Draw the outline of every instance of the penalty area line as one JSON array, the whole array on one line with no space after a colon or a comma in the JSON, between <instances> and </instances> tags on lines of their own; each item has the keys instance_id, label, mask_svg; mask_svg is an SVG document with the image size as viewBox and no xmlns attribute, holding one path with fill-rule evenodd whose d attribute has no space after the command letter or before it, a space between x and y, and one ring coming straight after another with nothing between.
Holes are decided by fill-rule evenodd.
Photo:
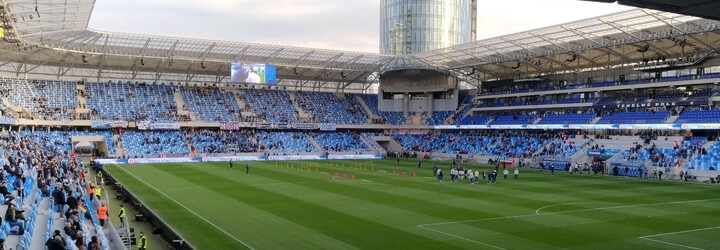
<instances>
[{"instance_id":1,"label":"penalty area line","mask_svg":"<svg viewBox=\"0 0 720 250\"><path fill-rule=\"evenodd\" d=\"M507 250L504 248L500 247L482 242L466 238L456 235L444 232L440 230L435 229L423 226L424 225L417 225L417 227L427 230L435 232L441 234L451 237L471 242L481 245L493 248L503 250Z\"/></svg>"},{"instance_id":2,"label":"penalty area line","mask_svg":"<svg viewBox=\"0 0 720 250\"><path fill-rule=\"evenodd\" d=\"M590 208L571 210L564 211L543 213L537 214L538 213L515 215L511 216L497 217L478 219L458 221L450 221L444 222L423 224L418 226L430 226L443 225L465 223L475 222L496 220L517 218L526 217L538 216L545 215L554 215L590 211L596 211L617 209L624 208L628 208L650 206L662 205L677 204L682 204L702 202L715 201L720 200L720 198L712 198L708 199L686 200L681 201L661 202L655 203L633 204L623 205L604 207Z\"/></svg>"},{"instance_id":3,"label":"penalty area line","mask_svg":"<svg viewBox=\"0 0 720 250\"><path fill-rule=\"evenodd\" d=\"M640 239L655 242L673 246L685 248L690 249L694 249L698 250L703 248L700 248L674 243L661 240L653 239L651 238L663 236L680 234L696 232L716 229L720 229L720 225L715 227L711 227L695 229L680 231L650 235L643 236L637 237Z\"/></svg>"},{"instance_id":4,"label":"penalty area line","mask_svg":"<svg viewBox=\"0 0 720 250\"><path fill-rule=\"evenodd\" d=\"M699 250L703 250L702 248L698 248L690 246L679 244L663 241L649 238L639 237L638 238L640 239L653 242L664 244L672 246L684 248L689 249Z\"/></svg>"},{"instance_id":5,"label":"penalty area line","mask_svg":"<svg viewBox=\"0 0 720 250\"><path fill-rule=\"evenodd\" d=\"M124 168L117 165L114 165L135 178L156 191L166 197L194 215L209 224L230 237L239 243L252 250L256 250L246 243L232 235L226 231L215 224L211 222L194 211L190 209L173 198L163 192L159 189L149 184L149 183L128 171Z\"/></svg>"}]
</instances>

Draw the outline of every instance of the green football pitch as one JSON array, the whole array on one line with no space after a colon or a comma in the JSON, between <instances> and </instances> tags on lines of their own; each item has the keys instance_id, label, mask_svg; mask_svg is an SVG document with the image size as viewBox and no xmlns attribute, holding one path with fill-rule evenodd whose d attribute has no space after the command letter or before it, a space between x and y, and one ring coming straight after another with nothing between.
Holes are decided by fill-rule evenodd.
<instances>
[{"instance_id":1,"label":"green football pitch","mask_svg":"<svg viewBox=\"0 0 720 250\"><path fill-rule=\"evenodd\" d=\"M236 162L232 171L227 163L197 163L107 166L108 171L195 247L199 249L532 249L718 249L720 241L720 186L670 181L640 180L632 178L557 173L553 176L533 169L521 169L519 181L504 181L501 174L496 184L469 184L465 181L454 183L449 181L448 163L436 163L445 172L445 182L440 183L433 178L431 169L434 163L425 161L419 170L415 160L403 161L400 167L392 160L370 161L336 161L250 162L250 174L245 174L245 162ZM491 170L488 166L470 165L472 169Z\"/></svg>"}]
</instances>

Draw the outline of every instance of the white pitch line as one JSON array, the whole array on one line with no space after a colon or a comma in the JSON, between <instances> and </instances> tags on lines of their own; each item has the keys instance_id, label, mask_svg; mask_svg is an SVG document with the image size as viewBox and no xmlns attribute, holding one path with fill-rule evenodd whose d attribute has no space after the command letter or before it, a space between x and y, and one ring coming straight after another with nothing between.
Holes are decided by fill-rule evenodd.
<instances>
[{"instance_id":1,"label":"white pitch line","mask_svg":"<svg viewBox=\"0 0 720 250\"><path fill-rule=\"evenodd\" d=\"M699 250L703 250L702 248L698 248L690 246L679 244L663 241L654 239L638 237L641 239L658 243L666 244L669 245L679 247L690 249Z\"/></svg>"},{"instance_id":2,"label":"white pitch line","mask_svg":"<svg viewBox=\"0 0 720 250\"><path fill-rule=\"evenodd\" d=\"M428 230L438 233L448 236L467 241L482 245L493 248L498 249L505 250L505 248L500 247L482 242L466 238L452 234L451 234L438 230L422 226L423 225L418 225L418 227Z\"/></svg>"},{"instance_id":3,"label":"white pitch line","mask_svg":"<svg viewBox=\"0 0 720 250\"><path fill-rule=\"evenodd\" d=\"M539 208L535 211L537 215L540 215L540 211L547 208L559 206L571 205L580 204L584 204L582 203L564 203L562 204L556 204L544 206L540 208Z\"/></svg>"},{"instance_id":4,"label":"white pitch line","mask_svg":"<svg viewBox=\"0 0 720 250\"><path fill-rule=\"evenodd\" d=\"M515 218L535 216L544 215L563 214L570 213L587 211L606 210L616 209L621 208L640 207L645 206L662 205L671 204L680 204L710 201L720 200L720 198L714 198L712 199L706 199L690 200L680 201L666 202L652 203L640 204L624 205L607 207L593 208L581 209L547 213L537 214L536 213L510 216L498 217L479 219L459 221L454 221L435 223L423 224L417 226L429 226L442 225L463 223L494 220Z\"/></svg>"},{"instance_id":5,"label":"white pitch line","mask_svg":"<svg viewBox=\"0 0 720 250\"><path fill-rule=\"evenodd\" d=\"M224 186L207 186L185 187L180 187L160 188L160 190L172 191L175 190L190 190L201 189L224 188L228 188L237 187L240 185L226 185ZM244 185L247 186L256 187L265 186L286 185L299 184L303 184L320 183L323 181L309 181L307 182L272 182L266 183L248 184Z\"/></svg>"},{"instance_id":6,"label":"white pitch line","mask_svg":"<svg viewBox=\"0 0 720 250\"><path fill-rule=\"evenodd\" d=\"M702 231L710 230L715 229L720 229L720 226L715 226L717 227L712 227L696 229L688 230L674 232L664 233L651 235L641 236L637 238L649 238L662 236L679 234L695 232Z\"/></svg>"},{"instance_id":7,"label":"white pitch line","mask_svg":"<svg viewBox=\"0 0 720 250\"><path fill-rule=\"evenodd\" d=\"M246 243L232 235L226 231L195 212L166 194L160 190L153 186L148 183L125 169L119 166L115 165L117 167L121 169L130 175L142 182L146 185L160 193L186 210L190 212L207 223L234 239L236 241L242 244L248 248L252 250L256 250L255 249Z\"/></svg>"},{"instance_id":8,"label":"white pitch line","mask_svg":"<svg viewBox=\"0 0 720 250\"><path fill-rule=\"evenodd\" d=\"M480 219L473 220L457 221L416 225L418 227L452 237L464 240L478 244L499 249L504 249L502 248L485 243L455 235L444 232L443 231L430 228L429 226L444 225L462 223L494 220L515 218L537 216L542 215L561 214L586 211L605 210L634 207L657 205L676 204L681 204L699 202L716 200L720 200L720 198L715 198L713 199L708 199L692 200L668 202L641 204L627 205L607 207L584 209L573 210L557 212L545 213L542 214L538 213L541 208L537 210L535 214L527 214L511 216L500 217ZM638 237L645 240L654 241L661 243L698 250L703 250L701 249L657 240ZM556 204L559 205L569 205L567 204ZM706 228L705 231L712 228ZM687 232L693 231L694 230L688 230ZM698 229L694 231L701 231ZM660 235L666 235L665 233ZM656 236L655 234L650 236ZM642 237L648 237L647 235Z\"/></svg>"}]
</instances>

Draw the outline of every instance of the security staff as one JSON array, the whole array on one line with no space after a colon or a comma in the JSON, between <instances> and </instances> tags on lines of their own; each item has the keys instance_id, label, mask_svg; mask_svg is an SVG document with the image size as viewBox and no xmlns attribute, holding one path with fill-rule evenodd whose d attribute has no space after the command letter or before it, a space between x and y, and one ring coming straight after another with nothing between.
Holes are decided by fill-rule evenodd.
<instances>
[{"instance_id":1,"label":"security staff","mask_svg":"<svg viewBox=\"0 0 720 250\"><path fill-rule=\"evenodd\" d=\"M97 197L98 201L102 199L102 188L100 186L96 186L95 189L95 194Z\"/></svg>"},{"instance_id":2,"label":"security staff","mask_svg":"<svg viewBox=\"0 0 720 250\"><path fill-rule=\"evenodd\" d=\"M107 218L108 213L108 209L104 204L100 204L102 205L98 208L97 214L98 212L98 219L100 223L100 226L104 228L105 222Z\"/></svg>"},{"instance_id":3,"label":"security staff","mask_svg":"<svg viewBox=\"0 0 720 250\"><path fill-rule=\"evenodd\" d=\"M653 178L656 179L657 179L658 175L658 169L656 166L653 170Z\"/></svg>"},{"instance_id":4,"label":"security staff","mask_svg":"<svg viewBox=\"0 0 720 250\"><path fill-rule=\"evenodd\" d=\"M138 246L138 250L146 250L147 246L147 240L143 232L140 232L140 238L137 245Z\"/></svg>"},{"instance_id":5,"label":"security staff","mask_svg":"<svg viewBox=\"0 0 720 250\"><path fill-rule=\"evenodd\" d=\"M100 172L98 169L97 173L97 177L99 182L99 184L103 184L104 182L103 178L103 174L101 170Z\"/></svg>"},{"instance_id":6,"label":"security staff","mask_svg":"<svg viewBox=\"0 0 720 250\"><path fill-rule=\"evenodd\" d=\"M120 228L124 227L124 221L125 215L126 213L124 208L122 204L120 206L120 211L118 216L120 221Z\"/></svg>"}]
</instances>

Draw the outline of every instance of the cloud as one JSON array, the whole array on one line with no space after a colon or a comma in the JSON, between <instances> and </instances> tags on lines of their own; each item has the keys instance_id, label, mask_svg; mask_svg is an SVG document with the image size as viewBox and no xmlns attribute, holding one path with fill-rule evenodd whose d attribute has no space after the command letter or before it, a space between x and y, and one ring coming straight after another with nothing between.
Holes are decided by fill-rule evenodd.
<instances>
[{"instance_id":1,"label":"cloud","mask_svg":"<svg viewBox=\"0 0 720 250\"><path fill-rule=\"evenodd\" d=\"M580 20L632 9L632 8L614 4L598 3L574 0L505 0L501 1L483 1L488 4L481 4L478 8L478 39L489 38L541 28Z\"/></svg>"},{"instance_id":2,"label":"cloud","mask_svg":"<svg viewBox=\"0 0 720 250\"><path fill-rule=\"evenodd\" d=\"M287 0L273 1L251 0L234 1L226 0L203 1L201 5L197 1L157 0L127 0L122 2L110 1L98 1L91 22L91 27L96 29L123 32L236 41L302 46L311 45L315 47L372 52L378 52L377 32L379 15L378 10L378 0L313 0L307 1Z\"/></svg>"},{"instance_id":3,"label":"cloud","mask_svg":"<svg viewBox=\"0 0 720 250\"><path fill-rule=\"evenodd\" d=\"M378 53L379 41L379 0L172 0L131 0L117 1L97 1L91 21L90 28L110 31L197 38L262 43L311 47L369 52ZM628 8L610 4L603 4L572 0L504 0L502 1L480 1L478 20L478 38L486 38L528 30L620 11Z\"/></svg>"}]
</instances>

